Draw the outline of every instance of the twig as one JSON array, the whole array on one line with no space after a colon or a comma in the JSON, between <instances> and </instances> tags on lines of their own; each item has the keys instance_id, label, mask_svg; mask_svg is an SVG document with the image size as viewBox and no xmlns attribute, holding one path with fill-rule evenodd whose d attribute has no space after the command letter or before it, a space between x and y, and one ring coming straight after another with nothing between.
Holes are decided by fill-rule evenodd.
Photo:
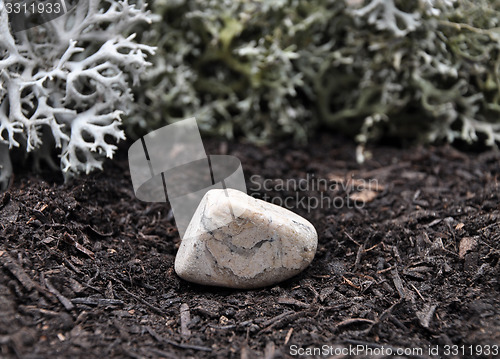
<instances>
[{"instance_id":1,"label":"twig","mask_svg":"<svg viewBox=\"0 0 500 359\"><path fill-rule=\"evenodd\" d=\"M300 308L308 308L310 305L306 303L302 302L292 298L284 297L279 297L277 300L278 304L294 305Z\"/></svg>"},{"instance_id":2,"label":"twig","mask_svg":"<svg viewBox=\"0 0 500 359\"><path fill-rule=\"evenodd\" d=\"M390 314L389 319L392 322L400 328L405 332L408 332L409 330L409 328L402 323L399 319L394 316L395 315Z\"/></svg>"},{"instance_id":3,"label":"twig","mask_svg":"<svg viewBox=\"0 0 500 359\"><path fill-rule=\"evenodd\" d=\"M94 286L88 284L84 282L81 282L80 284L85 287L93 290L101 294L103 294L102 290L101 289Z\"/></svg>"},{"instance_id":4,"label":"twig","mask_svg":"<svg viewBox=\"0 0 500 359\"><path fill-rule=\"evenodd\" d=\"M379 322L384 320L386 316L390 315L395 306L396 306L402 302L402 299L399 299L398 301L392 304L389 308L385 309L379 317L378 320Z\"/></svg>"},{"instance_id":5,"label":"twig","mask_svg":"<svg viewBox=\"0 0 500 359\"><path fill-rule=\"evenodd\" d=\"M355 276L362 278L367 279L371 281L376 282L376 279L371 276L361 273L349 272L345 272L345 274L347 274Z\"/></svg>"},{"instance_id":6,"label":"twig","mask_svg":"<svg viewBox=\"0 0 500 359\"><path fill-rule=\"evenodd\" d=\"M344 276L342 276L342 277L347 284L358 290L362 289L361 288L361 287L356 285L351 281Z\"/></svg>"},{"instance_id":7,"label":"twig","mask_svg":"<svg viewBox=\"0 0 500 359\"><path fill-rule=\"evenodd\" d=\"M345 231L344 230L344 234L354 243L359 246L361 246L361 244L355 240Z\"/></svg>"},{"instance_id":8,"label":"twig","mask_svg":"<svg viewBox=\"0 0 500 359\"><path fill-rule=\"evenodd\" d=\"M163 310L160 308L153 305L149 303L144 299L126 289L122 282L113 277L113 279L115 279L123 290L129 295L133 297L135 299L139 301L151 309L159 314L163 315L165 314Z\"/></svg>"},{"instance_id":9,"label":"twig","mask_svg":"<svg viewBox=\"0 0 500 359\"><path fill-rule=\"evenodd\" d=\"M48 279L47 280L42 272L41 275L41 279L49 291L50 292L56 296L57 298L65 308L68 312L75 308L74 307L74 306L70 300L64 296L50 283Z\"/></svg>"},{"instance_id":10,"label":"twig","mask_svg":"<svg viewBox=\"0 0 500 359\"><path fill-rule=\"evenodd\" d=\"M391 265L390 267L377 271L377 274L381 274L387 272L387 271L391 271L393 268Z\"/></svg>"},{"instance_id":11,"label":"twig","mask_svg":"<svg viewBox=\"0 0 500 359\"><path fill-rule=\"evenodd\" d=\"M286 321L290 321L295 320L300 317L303 316L307 315L311 313L309 309L308 311L304 311L298 312L288 311L277 316L263 323L265 327L258 332L256 336L260 336L263 333L268 331L273 328L277 325L282 323Z\"/></svg>"},{"instance_id":12,"label":"twig","mask_svg":"<svg viewBox=\"0 0 500 359\"><path fill-rule=\"evenodd\" d=\"M77 268L67 259L65 257L64 262L70 269L71 269L75 272L79 274L82 274L82 272Z\"/></svg>"},{"instance_id":13,"label":"twig","mask_svg":"<svg viewBox=\"0 0 500 359\"><path fill-rule=\"evenodd\" d=\"M365 253L370 251L374 249L380 245L380 243L378 243L369 248L364 251Z\"/></svg>"},{"instance_id":14,"label":"twig","mask_svg":"<svg viewBox=\"0 0 500 359\"><path fill-rule=\"evenodd\" d=\"M266 327L280 320L285 317L294 313L295 312L290 310L283 313L268 320L261 324L265 327Z\"/></svg>"},{"instance_id":15,"label":"twig","mask_svg":"<svg viewBox=\"0 0 500 359\"><path fill-rule=\"evenodd\" d=\"M384 320L385 320L386 317L393 318L391 313L394 307L402 302L402 299L399 299L397 302L393 303L390 307L386 309L378 316L376 318L373 322L365 332L365 333L369 333L373 328L374 327Z\"/></svg>"},{"instance_id":16,"label":"twig","mask_svg":"<svg viewBox=\"0 0 500 359\"><path fill-rule=\"evenodd\" d=\"M235 324L225 325L221 326L209 323L208 325L211 329L212 328L219 330L228 330L236 328L238 326ZM243 325L243 323L240 324Z\"/></svg>"},{"instance_id":17,"label":"twig","mask_svg":"<svg viewBox=\"0 0 500 359\"><path fill-rule=\"evenodd\" d=\"M294 328L293 330L293 326L288 332L285 338L284 345L286 346L288 343L292 335Z\"/></svg>"},{"instance_id":18,"label":"twig","mask_svg":"<svg viewBox=\"0 0 500 359\"><path fill-rule=\"evenodd\" d=\"M425 301L424 297L422 295L419 291L413 284L414 283L410 283L410 284L417 293L422 300Z\"/></svg>"},{"instance_id":19,"label":"twig","mask_svg":"<svg viewBox=\"0 0 500 359\"><path fill-rule=\"evenodd\" d=\"M123 305L125 303L121 300L116 299L98 298L88 297L86 298L76 298L70 300L74 304L95 305L96 306L119 305Z\"/></svg>"},{"instance_id":20,"label":"twig","mask_svg":"<svg viewBox=\"0 0 500 359\"><path fill-rule=\"evenodd\" d=\"M159 357L166 358L178 359L178 356L172 353L171 353L165 351L154 348L146 348L145 350L150 353L154 354Z\"/></svg>"},{"instance_id":21,"label":"twig","mask_svg":"<svg viewBox=\"0 0 500 359\"><path fill-rule=\"evenodd\" d=\"M48 207L48 204L44 204L40 210L36 210L36 209L33 211L35 215L36 216L32 216L26 223L26 225L30 224L32 221L36 219L36 217L39 217L40 220L44 219L44 222L48 221L45 218L45 217L42 212Z\"/></svg>"},{"instance_id":22,"label":"twig","mask_svg":"<svg viewBox=\"0 0 500 359\"><path fill-rule=\"evenodd\" d=\"M178 343L169 339L165 338L154 331L151 327L147 326L145 326L145 328L152 337L159 342L175 346L176 347L184 349L190 349L200 351L211 352L212 350L211 348L207 347L194 345Z\"/></svg>"}]
</instances>

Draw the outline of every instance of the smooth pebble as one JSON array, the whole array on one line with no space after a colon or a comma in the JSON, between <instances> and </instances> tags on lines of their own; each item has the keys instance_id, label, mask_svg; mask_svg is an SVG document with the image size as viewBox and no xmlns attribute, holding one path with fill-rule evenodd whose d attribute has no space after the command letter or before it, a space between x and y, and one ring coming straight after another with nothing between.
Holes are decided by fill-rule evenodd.
<instances>
[{"instance_id":1,"label":"smooth pebble","mask_svg":"<svg viewBox=\"0 0 500 359\"><path fill-rule=\"evenodd\" d=\"M205 194L187 228L175 260L175 271L182 278L188 281L206 285L236 288L254 288L267 286L280 282L296 275L305 269L313 260L317 246L317 233L314 227L309 221L285 208L254 198L241 191L230 189L213 189Z\"/></svg>"}]
</instances>

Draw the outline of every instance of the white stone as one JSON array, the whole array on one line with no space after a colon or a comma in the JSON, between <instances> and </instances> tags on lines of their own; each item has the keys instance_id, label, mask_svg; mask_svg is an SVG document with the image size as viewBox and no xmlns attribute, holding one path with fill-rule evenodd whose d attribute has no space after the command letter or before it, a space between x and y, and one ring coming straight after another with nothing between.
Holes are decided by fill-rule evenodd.
<instances>
[{"instance_id":1,"label":"white stone","mask_svg":"<svg viewBox=\"0 0 500 359\"><path fill-rule=\"evenodd\" d=\"M286 209L264 201L256 199L240 191L232 189L213 189L206 193L196 211L185 233L175 260L175 271L183 279L200 284L236 288L253 288L271 285L289 278L299 273L307 267L313 259L317 248L317 234L313 225L302 217Z\"/></svg>"}]
</instances>

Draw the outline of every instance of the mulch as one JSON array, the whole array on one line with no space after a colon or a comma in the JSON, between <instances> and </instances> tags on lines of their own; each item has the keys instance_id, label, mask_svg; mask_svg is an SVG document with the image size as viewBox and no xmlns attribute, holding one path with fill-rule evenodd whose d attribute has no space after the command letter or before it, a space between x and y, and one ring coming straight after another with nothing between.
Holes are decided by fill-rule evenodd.
<instances>
[{"instance_id":1,"label":"mulch","mask_svg":"<svg viewBox=\"0 0 500 359\"><path fill-rule=\"evenodd\" d=\"M361 165L355 161L355 144L328 134L304 147L285 142L266 147L209 139L205 141L209 154L233 154L241 160L251 195L287 205L315 225L319 236L318 252L312 264L300 275L274 286L256 290L237 290L199 286L183 281L174 273L173 264L180 239L168 203L143 203L135 198L130 180L126 146L100 171L65 184L58 176L48 173L34 176L17 165L17 176L9 191L0 195L0 358L182 358L288 358L293 357L382 358L401 349L406 351L399 357L416 358L494 358L494 345L500 345L500 154L496 152L463 152L448 146L403 149L379 146L370 149L371 158Z\"/></svg>"}]
</instances>

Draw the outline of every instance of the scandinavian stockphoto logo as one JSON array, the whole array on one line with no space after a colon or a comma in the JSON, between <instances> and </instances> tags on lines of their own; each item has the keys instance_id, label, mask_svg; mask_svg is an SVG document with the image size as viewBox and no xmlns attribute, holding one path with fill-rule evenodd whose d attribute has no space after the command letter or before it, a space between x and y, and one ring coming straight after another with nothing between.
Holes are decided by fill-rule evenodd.
<instances>
[{"instance_id":1,"label":"scandinavian stockphoto logo","mask_svg":"<svg viewBox=\"0 0 500 359\"><path fill-rule=\"evenodd\" d=\"M138 199L148 202L167 202L167 197L171 205L180 237L183 238L187 228L205 194L212 189L235 189L246 193L246 187L242 167L238 158L228 155L207 155L205 151L199 130L195 118L189 118L161 128L150 133L133 143L129 150L129 163L132 182L135 194ZM215 220L213 226L220 227L226 224ZM206 228L209 230L217 228Z\"/></svg>"},{"instance_id":2,"label":"scandinavian stockphoto logo","mask_svg":"<svg viewBox=\"0 0 500 359\"><path fill-rule=\"evenodd\" d=\"M77 5L80 0L0 0L0 11L6 11L8 16L12 31L17 32L26 30L43 24L53 20L65 14Z\"/></svg>"},{"instance_id":3,"label":"scandinavian stockphoto logo","mask_svg":"<svg viewBox=\"0 0 500 359\"><path fill-rule=\"evenodd\" d=\"M290 210L295 209L305 210L309 213L318 209L338 209L342 208L355 209L360 209L365 207L366 203L372 201L382 191L383 186L379 184L377 179L365 179L331 174L326 178L321 178L317 177L312 173L308 173L302 178L290 178L286 179L276 178L266 178L256 174L252 175L249 180L249 194L254 197Z\"/></svg>"}]
</instances>

